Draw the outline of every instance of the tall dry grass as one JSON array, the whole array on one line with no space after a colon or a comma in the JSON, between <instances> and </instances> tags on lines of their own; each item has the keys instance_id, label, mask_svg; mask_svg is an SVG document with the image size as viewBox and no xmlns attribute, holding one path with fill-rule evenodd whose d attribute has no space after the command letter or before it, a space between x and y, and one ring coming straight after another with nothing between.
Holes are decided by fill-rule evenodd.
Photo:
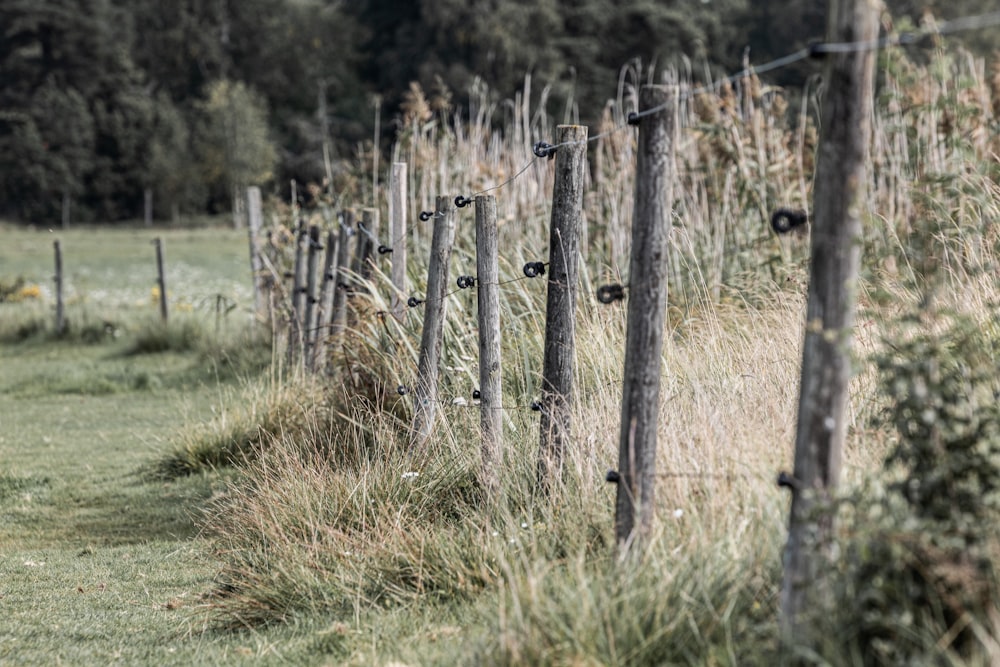
<instances>
[{"instance_id":1,"label":"tall dry grass","mask_svg":"<svg viewBox=\"0 0 1000 667\"><path fill-rule=\"evenodd\" d=\"M549 164L530 155L531 142L553 137L552 121L533 102L529 83L516 99L493 107L482 90L466 116L432 104L415 88L394 157L410 162L411 211L427 210L436 194L467 195L496 186L501 220L501 258L505 423L500 492L489 497L478 481L478 413L470 398L477 378L474 294L468 290L449 296L438 425L427 458L415 461L406 449L410 408L395 388L413 381L420 313L411 311L403 323L387 316L390 283L376 270L370 296L354 297L352 328L335 347L333 382L304 392L294 383L270 388L296 417L295 426L278 420L241 467L242 478L205 518L225 567L215 610L232 625L253 625L320 613L336 619L343 634L358 637L341 659L368 665L390 659L451 664L769 664L777 647L776 596L788 500L774 479L792 461L808 247L807 235L777 237L767 226L776 206L809 207L816 137L807 90L799 113L789 111L784 93L753 78L684 101L669 265L671 282L659 436L656 540L638 569L621 568L612 551L614 489L603 478L616 461L625 307L598 305L591 296L599 283L621 280L629 248L635 151L633 130L619 128L645 73L626 74L590 147L583 286L579 308L573 427L563 480L544 498L533 491L538 423L528 405L537 396L544 320L543 282L522 277L521 264L545 257ZM876 473L896 436L874 418L885 405L870 358L900 315L931 305L968 312L995 332L998 196L994 108L1000 105L982 64L961 53L937 53L925 67L890 52L882 58L871 155L864 273L844 468L849 487ZM471 214L460 211L453 272L471 273L475 256ZM421 294L428 229L413 227L411 286ZM420 621L401 623L399 611L464 619L444 636ZM364 639L389 627L403 636L375 643ZM955 659L947 642L934 637L941 661ZM828 658L849 663L856 645ZM506 119L499 129L489 123L496 114Z\"/></svg>"}]
</instances>

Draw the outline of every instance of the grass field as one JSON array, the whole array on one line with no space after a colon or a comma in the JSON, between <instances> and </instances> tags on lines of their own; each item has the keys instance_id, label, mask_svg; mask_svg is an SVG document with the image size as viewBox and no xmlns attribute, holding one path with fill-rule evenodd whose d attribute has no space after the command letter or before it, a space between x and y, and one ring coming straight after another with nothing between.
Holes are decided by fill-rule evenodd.
<instances>
[{"instance_id":1,"label":"grass field","mask_svg":"<svg viewBox=\"0 0 1000 667\"><path fill-rule=\"evenodd\" d=\"M10 227L0 228L0 282L23 277L27 283L45 285L52 273L52 238L62 239L70 300L67 312L70 322L114 322L116 331L93 342L50 339L42 332L0 346L0 663L14 665L95 664L217 664L257 657L280 665L303 650L312 634L288 627L269 633L211 632L212 620L202 610L220 567L196 524L205 502L225 488L229 474L210 472L167 482L152 479L150 469L170 451L179 431L208 420L247 378L251 368L232 370L218 352L239 338L237 322L223 322L217 332L214 309L179 308L176 317L204 332L202 346L147 355L128 352L138 336L154 325L158 311L148 295L156 277L149 231L85 229L54 233ZM239 302L244 316L248 291L245 235L227 229L155 233L165 239L171 305L196 304L219 293ZM52 303L44 289L37 302L0 303L0 327L8 336L26 321L51 317Z\"/></svg>"},{"instance_id":2,"label":"grass field","mask_svg":"<svg viewBox=\"0 0 1000 667\"><path fill-rule=\"evenodd\" d=\"M774 665L792 649L803 665L1000 663L1000 406L1000 331L998 146L993 127L1000 81L987 81L983 62L941 51L925 66L888 51L882 59L873 137L841 489L828 514L837 518L821 595L796 646L781 646L778 603L789 496L775 481L793 462L810 233L772 234L769 214L779 206L809 207L817 134L805 107L793 124L782 94L749 77L733 89L687 101L678 149L668 267L670 285L658 429L656 519L647 550L624 562L615 555L614 488L604 477L617 463L626 309L593 299L598 284L626 281L635 155L634 135L623 130L631 89L612 105L593 145L576 332L573 425L562 476L544 494L537 490L538 398L545 314L544 282L523 279L522 264L545 257L551 164L531 158L529 136L552 137L549 119L531 112L527 93L505 129L448 119L401 129L397 153L410 163L412 217L439 194L476 192L519 174L499 189L504 447L496 488L484 482L475 405L477 335L472 292L448 296L436 431L421 455L409 450L411 403L396 387L413 382L422 316L380 317L389 294L381 275L350 300L350 329L330 347L329 372L310 379L282 369L283 352L246 335L249 275L243 234L220 228L164 232L172 316L166 329L157 320L151 231L95 229L61 231L68 281L70 332L51 335L51 231L0 228L0 287L18 286L19 301L0 304L0 611L0 662L32 664L106 662L183 664L237 661L350 665ZM460 212L452 274L471 272L475 248L470 211ZM409 278L420 295L430 228L413 226ZM316 225L334 224L321 210L304 211Z\"/></svg>"}]
</instances>

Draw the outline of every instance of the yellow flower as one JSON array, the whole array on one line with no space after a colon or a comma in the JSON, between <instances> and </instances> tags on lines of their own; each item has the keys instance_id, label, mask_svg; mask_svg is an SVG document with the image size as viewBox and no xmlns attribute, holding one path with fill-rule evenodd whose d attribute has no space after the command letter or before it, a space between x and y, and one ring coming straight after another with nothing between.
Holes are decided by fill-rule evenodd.
<instances>
[{"instance_id":1,"label":"yellow flower","mask_svg":"<svg viewBox=\"0 0 1000 667\"><path fill-rule=\"evenodd\" d=\"M10 299L11 301L18 302L24 301L30 299L38 299L41 295L41 291L39 286L34 284L29 284L21 287Z\"/></svg>"}]
</instances>

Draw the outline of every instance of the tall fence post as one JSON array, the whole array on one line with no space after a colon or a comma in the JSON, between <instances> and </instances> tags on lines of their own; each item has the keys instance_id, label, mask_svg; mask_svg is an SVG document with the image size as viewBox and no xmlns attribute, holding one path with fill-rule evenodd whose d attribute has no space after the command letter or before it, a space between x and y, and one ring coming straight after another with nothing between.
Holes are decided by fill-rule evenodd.
<instances>
[{"instance_id":1,"label":"tall fence post","mask_svg":"<svg viewBox=\"0 0 1000 667\"><path fill-rule=\"evenodd\" d=\"M406 282L407 240L407 203L408 199L407 162L396 162L392 165L390 181L389 216L390 235L389 243L392 253L391 279L394 289L391 305L391 311L398 321L402 321L406 317L405 297L407 293Z\"/></svg>"},{"instance_id":2,"label":"tall fence post","mask_svg":"<svg viewBox=\"0 0 1000 667\"><path fill-rule=\"evenodd\" d=\"M246 191L248 226L248 236L250 259L253 281L252 285L253 289L254 311L255 320L259 319L265 311L263 296L264 268L260 252L260 231L263 221L262 202L260 188L256 186L249 186Z\"/></svg>"},{"instance_id":3,"label":"tall fence post","mask_svg":"<svg viewBox=\"0 0 1000 667\"><path fill-rule=\"evenodd\" d=\"M305 324L304 319L306 287L306 260L308 232L300 218L295 237L296 248L292 280L292 307L291 320L289 324L289 337L287 355L287 361L290 367L296 364L302 357L302 352L304 348Z\"/></svg>"},{"instance_id":4,"label":"tall fence post","mask_svg":"<svg viewBox=\"0 0 1000 667\"><path fill-rule=\"evenodd\" d=\"M149 187L146 187L143 192L144 196L144 203L143 214L144 224L147 228L152 227L153 221L153 189Z\"/></svg>"},{"instance_id":5,"label":"tall fence post","mask_svg":"<svg viewBox=\"0 0 1000 667\"><path fill-rule=\"evenodd\" d=\"M168 322L168 317L167 290L165 276L163 252L163 244L160 238L156 238L153 242L155 248L158 276L159 300L160 315L163 322Z\"/></svg>"},{"instance_id":6,"label":"tall fence post","mask_svg":"<svg viewBox=\"0 0 1000 667\"><path fill-rule=\"evenodd\" d=\"M639 122L627 321L627 328L620 429L618 481L615 522L616 541L621 555L632 549L637 551L650 530L654 514L657 438L663 342L668 286L668 248L673 190L677 97L675 86L646 85L639 90L639 109L659 109Z\"/></svg>"},{"instance_id":7,"label":"tall fence post","mask_svg":"<svg viewBox=\"0 0 1000 667\"><path fill-rule=\"evenodd\" d=\"M336 288L335 261L338 250L336 233L331 229L327 235L324 262L322 273L322 286L320 291L318 315L312 356L309 362L310 367L313 372L319 370L321 361L325 358L326 343L330 333L330 326L332 319L332 310L334 294Z\"/></svg>"},{"instance_id":8,"label":"tall fence post","mask_svg":"<svg viewBox=\"0 0 1000 667\"><path fill-rule=\"evenodd\" d=\"M312 370L312 361L317 329L316 323L319 298L318 297L317 270L319 258L319 251L323 249L320 239L320 229L318 225L310 225L308 232L308 254L306 274L305 310L304 325L304 362L307 369Z\"/></svg>"},{"instance_id":9,"label":"tall fence post","mask_svg":"<svg viewBox=\"0 0 1000 667\"><path fill-rule=\"evenodd\" d=\"M787 644L809 642L810 609L829 592L823 574L833 527L832 498L839 482L842 448L846 433L846 406L850 375L856 296L862 241L861 220L866 179L865 159L870 137L875 51L861 48L857 52L828 53L813 206L814 217L811 235L811 256L793 476L783 480L792 493L788 540L784 555L784 573L780 598L782 634ZM829 7L827 37L830 42L868 43L877 39L879 23L876 0L834 0Z\"/></svg>"},{"instance_id":10,"label":"tall fence post","mask_svg":"<svg viewBox=\"0 0 1000 667\"><path fill-rule=\"evenodd\" d=\"M579 241L582 215L584 175L586 166L587 130L586 126L562 125L557 127L557 142L560 146L556 152L550 234L546 320L541 398L540 443L538 466L538 485L544 492L554 479L561 478L563 458L570 433L570 412L575 350L575 312L578 287Z\"/></svg>"},{"instance_id":11,"label":"tall fence post","mask_svg":"<svg viewBox=\"0 0 1000 667\"><path fill-rule=\"evenodd\" d=\"M65 330L64 303L63 294L63 266L62 259L61 244L58 239L53 242L54 249L55 271L54 280L55 286L56 310L55 331L57 336L63 334Z\"/></svg>"},{"instance_id":12,"label":"tall fence post","mask_svg":"<svg viewBox=\"0 0 1000 667\"><path fill-rule=\"evenodd\" d=\"M380 228L379 210L371 208L362 210L362 219L359 223L359 229L360 233L357 245L357 263L355 267L355 271L365 282L371 278L373 258L377 251Z\"/></svg>"},{"instance_id":13,"label":"tall fence post","mask_svg":"<svg viewBox=\"0 0 1000 667\"><path fill-rule=\"evenodd\" d=\"M503 460L502 439L502 395L498 252L496 198L491 195L480 195L475 198L476 212L477 289L479 334L479 361L480 421L482 434L481 452L482 478L486 487L495 491L499 484L498 470L502 467Z\"/></svg>"},{"instance_id":14,"label":"tall fence post","mask_svg":"<svg viewBox=\"0 0 1000 667\"><path fill-rule=\"evenodd\" d=\"M414 412L410 445L411 451L424 448L433 429L437 403L437 385L446 311L445 297L448 286L448 272L455 232L455 226L451 200L447 197L439 196L437 200L428 273L427 290L424 305L424 318L419 356L417 381L413 389L414 403Z\"/></svg>"},{"instance_id":15,"label":"tall fence post","mask_svg":"<svg viewBox=\"0 0 1000 667\"><path fill-rule=\"evenodd\" d=\"M348 273L349 269L350 243L353 233L354 212L350 210L344 210L341 217L338 241L337 266L335 273L335 278L331 328L331 336L340 336L346 324L346 314L347 298L350 288Z\"/></svg>"}]
</instances>

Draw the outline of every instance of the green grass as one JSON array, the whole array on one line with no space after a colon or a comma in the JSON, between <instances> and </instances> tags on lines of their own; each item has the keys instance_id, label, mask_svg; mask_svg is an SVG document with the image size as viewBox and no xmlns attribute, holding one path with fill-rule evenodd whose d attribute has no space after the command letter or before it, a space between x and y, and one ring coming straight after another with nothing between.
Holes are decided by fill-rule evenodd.
<instances>
[{"instance_id":1,"label":"green grass","mask_svg":"<svg viewBox=\"0 0 1000 667\"><path fill-rule=\"evenodd\" d=\"M208 471L171 481L151 478L149 471L173 448L180 433L193 424L209 421L232 391L271 361L265 342L243 334L235 320L216 323L214 311L195 308L177 314L168 328L157 321L146 287L129 286L144 268L131 254L149 249L147 232L88 229L63 234L68 276L92 276L77 283L76 301L67 307L72 330L62 337L53 336L49 301L0 304L0 511L0 665L103 664L220 664L251 660L260 664L306 663L320 628L303 626L251 632L220 631L204 609L221 566L198 522L207 503L225 493L231 474ZM224 229L166 234L168 257L196 270L179 272L174 282L180 303L216 288L242 295L244 236ZM24 275L29 282L50 274L51 237L45 232L6 227L0 252L0 272ZM129 289L147 293L141 305L128 300ZM125 296L104 302L105 294Z\"/></svg>"}]
</instances>

